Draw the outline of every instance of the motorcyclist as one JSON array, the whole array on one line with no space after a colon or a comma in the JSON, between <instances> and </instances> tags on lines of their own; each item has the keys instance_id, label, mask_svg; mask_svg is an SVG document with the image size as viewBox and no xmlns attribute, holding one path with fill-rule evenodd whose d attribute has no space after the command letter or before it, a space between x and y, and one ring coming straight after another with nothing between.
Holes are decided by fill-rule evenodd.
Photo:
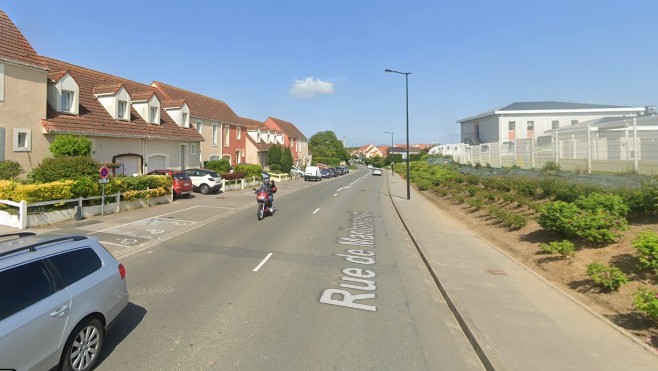
<instances>
[{"instance_id":1,"label":"motorcyclist","mask_svg":"<svg viewBox=\"0 0 658 371\"><path fill-rule=\"evenodd\" d=\"M268 185L267 188L267 192L269 196L269 201L270 213L274 212L273 205L274 193L278 192L277 191L274 180L272 179L268 182L264 182Z\"/></svg>"}]
</instances>

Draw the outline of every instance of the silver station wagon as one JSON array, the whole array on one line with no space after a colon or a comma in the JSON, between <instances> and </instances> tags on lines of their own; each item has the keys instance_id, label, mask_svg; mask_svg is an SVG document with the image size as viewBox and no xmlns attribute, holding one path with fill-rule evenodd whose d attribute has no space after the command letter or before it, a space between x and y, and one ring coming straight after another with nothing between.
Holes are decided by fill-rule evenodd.
<instances>
[{"instance_id":1,"label":"silver station wagon","mask_svg":"<svg viewBox=\"0 0 658 371\"><path fill-rule=\"evenodd\" d=\"M91 370L98 361L106 331L128 304L128 295L124 267L94 238L84 236L38 235L31 233L0 234L0 368L20 370L44 370L56 367L65 370Z\"/></svg>"}]
</instances>

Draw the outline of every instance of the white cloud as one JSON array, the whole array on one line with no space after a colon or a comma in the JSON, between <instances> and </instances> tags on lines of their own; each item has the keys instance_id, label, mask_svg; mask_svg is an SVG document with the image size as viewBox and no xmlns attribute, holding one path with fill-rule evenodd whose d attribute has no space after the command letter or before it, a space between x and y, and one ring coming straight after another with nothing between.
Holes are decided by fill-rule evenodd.
<instances>
[{"instance_id":1,"label":"white cloud","mask_svg":"<svg viewBox=\"0 0 658 371\"><path fill-rule=\"evenodd\" d=\"M311 76L303 80L295 80L289 94L294 97L301 98L311 98L322 95L334 93L334 88L333 83L314 78Z\"/></svg>"}]
</instances>

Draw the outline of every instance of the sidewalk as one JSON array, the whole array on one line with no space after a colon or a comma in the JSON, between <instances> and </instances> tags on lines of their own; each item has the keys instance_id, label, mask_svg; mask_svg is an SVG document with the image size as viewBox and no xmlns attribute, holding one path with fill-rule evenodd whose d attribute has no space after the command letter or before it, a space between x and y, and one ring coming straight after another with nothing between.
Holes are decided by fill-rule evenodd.
<instances>
[{"instance_id":1,"label":"sidewalk","mask_svg":"<svg viewBox=\"0 0 658 371\"><path fill-rule=\"evenodd\" d=\"M410 200L406 199L406 180L386 172L393 202L416 243L428 262L436 278L459 314L472 336L470 341L478 344L486 358L496 370L658 370L658 356L655 351L610 322L594 313L571 297L457 222L412 188Z\"/></svg>"}]
</instances>

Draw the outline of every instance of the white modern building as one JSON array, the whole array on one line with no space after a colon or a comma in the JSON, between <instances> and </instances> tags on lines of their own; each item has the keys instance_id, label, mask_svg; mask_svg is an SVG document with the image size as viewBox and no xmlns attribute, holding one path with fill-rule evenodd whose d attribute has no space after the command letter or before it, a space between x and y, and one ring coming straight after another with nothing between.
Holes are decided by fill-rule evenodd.
<instances>
[{"instance_id":1,"label":"white modern building","mask_svg":"<svg viewBox=\"0 0 658 371\"><path fill-rule=\"evenodd\" d=\"M456 121L461 125L461 143L476 145L483 143L505 142L536 137L544 134L548 131L604 117L620 117L638 115L647 111L648 107L640 106L636 107L544 101L537 102L516 102L500 108Z\"/></svg>"}]
</instances>

